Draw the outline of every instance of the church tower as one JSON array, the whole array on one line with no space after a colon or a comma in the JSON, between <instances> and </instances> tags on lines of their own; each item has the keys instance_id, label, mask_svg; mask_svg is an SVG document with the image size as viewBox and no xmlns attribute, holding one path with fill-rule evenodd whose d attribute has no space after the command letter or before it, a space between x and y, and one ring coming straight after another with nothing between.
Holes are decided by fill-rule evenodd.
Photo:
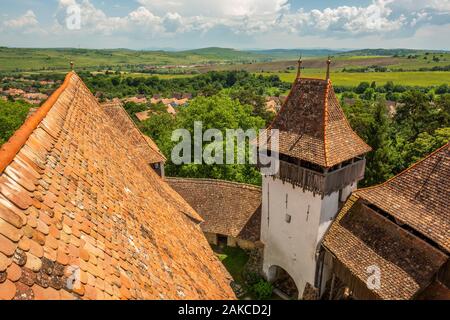
<instances>
[{"instance_id":1,"label":"church tower","mask_svg":"<svg viewBox=\"0 0 450 320\"><path fill-rule=\"evenodd\" d=\"M351 129L335 94L329 75L330 58L329 58L326 79L301 78L301 60L299 60L299 69L291 90L284 104L269 128L279 130L279 154L280 164L278 172L273 175L263 175L262 184L262 206L261 239L264 244L263 270L269 281L275 281L279 277L290 276L296 287L295 295L301 298L308 292L320 293L317 277L318 265L318 252L324 235L344 201L357 186L357 182L363 178L365 169L365 154L372 149ZM259 141L259 150L270 149L270 144Z\"/></svg>"}]
</instances>

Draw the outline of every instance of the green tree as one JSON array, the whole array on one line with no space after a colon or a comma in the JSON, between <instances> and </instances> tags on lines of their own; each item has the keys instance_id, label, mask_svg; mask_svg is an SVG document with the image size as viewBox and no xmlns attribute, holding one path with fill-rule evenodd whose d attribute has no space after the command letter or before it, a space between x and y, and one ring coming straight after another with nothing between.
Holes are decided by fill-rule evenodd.
<instances>
[{"instance_id":1,"label":"green tree","mask_svg":"<svg viewBox=\"0 0 450 320\"><path fill-rule=\"evenodd\" d=\"M390 125L385 100L381 99L374 104L372 116L367 127L367 140L366 140L373 150L367 154L367 163L365 179L362 183L363 186L369 186L383 182L392 176L392 172L394 167L393 162L394 162L395 152L392 146L392 143L389 137L389 129Z\"/></svg>"},{"instance_id":2,"label":"green tree","mask_svg":"<svg viewBox=\"0 0 450 320\"><path fill-rule=\"evenodd\" d=\"M18 101L19 102L1 101L0 99L0 146L5 143L24 122L30 109L31 105L24 102Z\"/></svg>"},{"instance_id":3,"label":"green tree","mask_svg":"<svg viewBox=\"0 0 450 320\"><path fill-rule=\"evenodd\" d=\"M237 100L232 99L223 93L209 97L198 97L190 102L188 107L181 109L176 118L176 124L174 128L183 128L190 131L193 138L194 130L194 122L201 121L203 125L203 131L210 129L219 129L223 134L225 146L226 129L254 129L256 130L264 127L265 123L260 117L253 115L253 108L249 105L243 105ZM247 164L185 164L177 166L170 162L166 166L168 175L189 177L222 179L255 184L259 184L261 180L260 173L253 165ZM175 143L169 142L170 147L165 150L167 156L170 158L169 152ZM203 148L207 147L209 143L204 143ZM224 147L224 160L226 147Z\"/></svg>"},{"instance_id":4,"label":"green tree","mask_svg":"<svg viewBox=\"0 0 450 320\"><path fill-rule=\"evenodd\" d=\"M418 161L440 147L446 143L450 141L450 127L443 127L445 128L436 129L432 135L426 132L420 133L414 142L406 145L403 152L404 159L406 168L407 167Z\"/></svg>"},{"instance_id":5,"label":"green tree","mask_svg":"<svg viewBox=\"0 0 450 320\"><path fill-rule=\"evenodd\" d=\"M365 92L370 86L371 85L367 82L362 82L356 87L355 91L356 93L361 94Z\"/></svg>"},{"instance_id":6,"label":"green tree","mask_svg":"<svg viewBox=\"0 0 450 320\"><path fill-rule=\"evenodd\" d=\"M266 101L264 97L261 93L258 93L254 90L247 88L238 87L240 88L230 90L230 95L232 99L236 99L243 105L248 105L252 106L254 115L264 119L267 124L272 120L274 116L273 112L268 111L266 107Z\"/></svg>"},{"instance_id":7,"label":"green tree","mask_svg":"<svg viewBox=\"0 0 450 320\"><path fill-rule=\"evenodd\" d=\"M176 126L176 119L171 115L165 112L151 114L150 118L138 124L139 127L142 132L152 138L166 157L170 157L171 147L171 136L172 132Z\"/></svg>"}]
</instances>

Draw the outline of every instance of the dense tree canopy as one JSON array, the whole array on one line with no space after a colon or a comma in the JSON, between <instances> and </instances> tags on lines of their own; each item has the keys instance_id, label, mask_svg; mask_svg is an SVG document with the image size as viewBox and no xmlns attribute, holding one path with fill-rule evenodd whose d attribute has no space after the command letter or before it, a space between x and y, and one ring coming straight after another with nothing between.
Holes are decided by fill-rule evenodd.
<instances>
[{"instance_id":1,"label":"dense tree canopy","mask_svg":"<svg viewBox=\"0 0 450 320\"><path fill-rule=\"evenodd\" d=\"M353 128L374 150L367 155L366 179L360 185L367 186L380 183L403 170L438 148L450 140L450 94L446 94L436 97L432 97L423 92L414 90L405 92L402 96L393 116L389 114L384 100L380 99L376 102L364 100L357 100L355 104L350 106L344 104L344 110Z\"/></svg>"},{"instance_id":2,"label":"dense tree canopy","mask_svg":"<svg viewBox=\"0 0 450 320\"><path fill-rule=\"evenodd\" d=\"M16 102L4 101L0 100L0 146L7 141L12 134L20 127L25 120L31 106L24 102Z\"/></svg>"},{"instance_id":3,"label":"dense tree canopy","mask_svg":"<svg viewBox=\"0 0 450 320\"><path fill-rule=\"evenodd\" d=\"M191 164L175 165L170 161L172 149L178 142L171 141L172 134L173 130L181 128L186 129L194 136L194 122L201 122L203 126L203 133L208 129L219 129L223 135L223 158L226 159L225 148L226 129L256 129L264 128L266 122L260 117L253 114L253 106L246 104L241 104L238 99L233 99L228 95L222 92L210 97L198 97L191 101L190 105L181 109L176 118L164 112L154 113L151 118L141 123L140 127L143 132L154 138L163 152L169 160L166 166L166 175L189 177L222 179L255 184L259 184L261 179L258 171L255 166L247 164L226 164L228 165L214 164L210 165L204 164ZM215 143L215 141L203 143L203 151L210 145ZM237 153L237 148L233 151Z\"/></svg>"},{"instance_id":4,"label":"dense tree canopy","mask_svg":"<svg viewBox=\"0 0 450 320\"><path fill-rule=\"evenodd\" d=\"M211 96L216 94L223 89L235 87L250 88L257 89L261 96L266 91L272 90L275 88L279 89L283 92L289 89L290 84L281 81L279 77L275 75L270 76L254 75L245 71L232 71L218 72L214 71L192 77L167 79L161 79L156 76L148 77L136 77L117 75L107 75L103 74L91 75L90 73L80 74L90 89L95 92L102 92L107 98L120 97L118 98L141 94L147 95L160 94L167 97L171 96L175 93L191 93L195 96L198 95Z\"/></svg>"}]
</instances>

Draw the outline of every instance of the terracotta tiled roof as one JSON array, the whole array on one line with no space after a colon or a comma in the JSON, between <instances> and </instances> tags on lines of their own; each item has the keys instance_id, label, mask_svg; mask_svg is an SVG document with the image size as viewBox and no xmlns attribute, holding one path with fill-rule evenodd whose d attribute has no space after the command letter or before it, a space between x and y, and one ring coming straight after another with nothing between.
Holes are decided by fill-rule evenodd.
<instances>
[{"instance_id":1,"label":"terracotta tiled roof","mask_svg":"<svg viewBox=\"0 0 450 320\"><path fill-rule=\"evenodd\" d=\"M411 299L416 297L418 293L432 283L438 271L448 259L447 255L431 245L399 227L397 225L365 205L357 195L352 195L346 203L324 238L323 245L336 257L335 272L349 286L357 298L400 299ZM366 269L374 265L380 269L380 288L371 290L367 288L366 282L373 271Z\"/></svg>"},{"instance_id":2,"label":"terracotta tiled roof","mask_svg":"<svg viewBox=\"0 0 450 320\"><path fill-rule=\"evenodd\" d=\"M325 167L330 167L366 153L372 149L353 131L348 123L336 97L330 80L300 78L295 81L288 97L269 128L280 130L279 140L280 144L279 149L280 153Z\"/></svg>"},{"instance_id":3,"label":"terracotta tiled roof","mask_svg":"<svg viewBox=\"0 0 450 320\"><path fill-rule=\"evenodd\" d=\"M407 225L433 241L446 252L450 254L450 144L448 143L421 161L384 183L374 187L363 189L357 191L358 196L386 212L403 224Z\"/></svg>"},{"instance_id":4,"label":"terracotta tiled roof","mask_svg":"<svg viewBox=\"0 0 450 320\"><path fill-rule=\"evenodd\" d=\"M185 215L198 216L187 203L154 172L136 149L127 134L123 133L109 117L77 75L71 72L61 87L37 110L2 148L0 154L0 299L118 299L162 298L171 299L191 298L196 299L234 298L226 271L211 250L198 225Z\"/></svg>"},{"instance_id":5,"label":"terracotta tiled roof","mask_svg":"<svg viewBox=\"0 0 450 320\"><path fill-rule=\"evenodd\" d=\"M166 159L154 142L148 137L143 135L134 123L128 114L124 109L120 100L116 100L101 105L112 120L117 128L119 128L122 133L128 136L134 147L149 164L161 162L165 162Z\"/></svg>"},{"instance_id":6,"label":"terracotta tiled roof","mask_svg":"<svg viewBox=\"0 0 450 320\"><path fill-rule=\"evenodd\" d=\"M205 221L201 226L204 232L216 233L240 238L245 240L256 241L260 239L261 207L261 189L255 186L221 180L201 179L173 178L167 178L167 182L200 214Z\"/></svg>"},{"instance_id":7,"label":"terracotta tiled roof","mask_svg":"<svg viewBox=\"0 0 450 320\"><path fill-rule=\"evenodd\" d=\"M140 112L139 112L135 114L136 118L140 121L141 121L141 122L146 120L150 118L152 112L150 111L152 110L148 110Z\"/></svg>"}]
</instances>

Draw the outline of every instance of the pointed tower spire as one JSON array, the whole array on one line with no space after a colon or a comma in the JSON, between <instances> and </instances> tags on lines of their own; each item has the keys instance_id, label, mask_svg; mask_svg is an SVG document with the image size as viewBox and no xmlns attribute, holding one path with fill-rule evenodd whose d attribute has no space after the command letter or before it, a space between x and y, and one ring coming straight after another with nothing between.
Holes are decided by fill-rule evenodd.
<instances>
[{"instance_id":1,"label":"pointed tower spire","mask_svg":"<svg viewBox=\"0 0 450 320\"><path fill-rule=\"evenodd\" d=\"M326 80L329 80L330 78L330 68L331 60L330 56L328 56L327 63L327 67Z\"/></svg>"},{"instance_id":2,"label":"pointed tower spire","mask_svg":"<svg viewBox=\"0 0 450 320\"><path fill-rule=\"evenodd\" d=\"M297 74L296 78L299 79L301 74L302 57L302 56L301 54L298 61L298 67Z\"/></svg>"}]
</instances>

